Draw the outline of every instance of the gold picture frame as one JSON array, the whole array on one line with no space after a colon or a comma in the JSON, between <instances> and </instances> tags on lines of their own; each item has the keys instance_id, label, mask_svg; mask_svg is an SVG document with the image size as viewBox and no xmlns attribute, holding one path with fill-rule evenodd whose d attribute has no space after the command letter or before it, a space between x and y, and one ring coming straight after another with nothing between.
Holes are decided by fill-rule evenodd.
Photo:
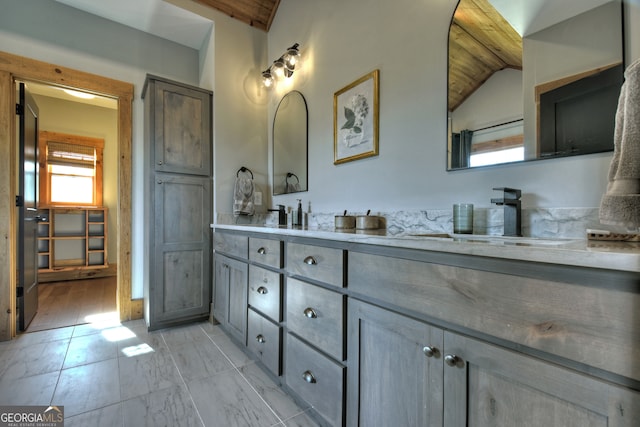
<instances>
[{"instance_id":1,"label":"gold picture frame","mask_svg":"<svg viewBox=\"0 0 640 427\"><path fill-rule=\"evenodd\" d=\"M379 132L379 70L376 69L367 75L363 76L334 94L334 164L338 164L378 155L379 146L378 142Z\"/></svg>"}]
</instances>

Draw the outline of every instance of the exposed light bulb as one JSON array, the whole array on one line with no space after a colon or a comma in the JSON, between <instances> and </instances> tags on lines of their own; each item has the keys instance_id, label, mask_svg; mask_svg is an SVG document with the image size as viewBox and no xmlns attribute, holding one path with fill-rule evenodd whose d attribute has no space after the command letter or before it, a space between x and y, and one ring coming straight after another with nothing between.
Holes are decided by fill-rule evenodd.
<instances>
[{"instance_id":1,"label":"exposed light bulb","mask_svg":"<svg viewBox=\"0 0 640 427\"><path fill-rule=\"evenodd\" d=\"M282 57L275 61L274 61L272 69L273 75L277 80L284 78L285 74L285 66L283 58Z\"/></svg>"},{"instance_id":2,"label":"exposed light bulb","mask_svg":"<svg viewBox=\"0 0 640 427\"><path fill-rule=\"evenodd\" d=\"M298 49L298 43L294 44L294 45L287 49L287 51L283 57L286 68L293 71L298 63L300 58L300 53Z\"/></svg>"},{"instance_id":3,"label":"exposed light bulb","mask_svg":"<svg viewBox=\"0 0 640 427\"><path fill-rule=\"evenodd\" d=\"M269 68L262 73L262 79L263 85L267 88L269 88L273 86L274 82L273 75L272 77L271 72Z\"/></svg>"}]
</instances>

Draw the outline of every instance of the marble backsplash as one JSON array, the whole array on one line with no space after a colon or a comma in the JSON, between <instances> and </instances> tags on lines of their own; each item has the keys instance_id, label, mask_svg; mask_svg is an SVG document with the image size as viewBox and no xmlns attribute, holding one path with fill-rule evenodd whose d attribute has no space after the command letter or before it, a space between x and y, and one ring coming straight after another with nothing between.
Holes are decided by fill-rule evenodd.
<instances>
[{"instance_id":1,"label":"marble backsplash","mask_svg":"<svg viewBox=\"0 0 640 427\"><path fill-rule=\"evenodd\" d=\"M522 236L545 238L570 238L586 239L586 228L603 228L598 221L598 208L539 208L531 209L523 208L522 213ZM370 214L383 217L384 226L389 234L425 232L453 233L453 216L451 210L402 210L404 211L374 212ZM474 234L491 235L503 235L503 208L475 208L474 213ZM278 213L271 213L248 217L244 216L238 217L221 214L217 216L217 224L235 224L242 225L251 224L278 225ZM307 213L307 227L315 229L333 230L334 226L334 215L341 215L341 212ZM353 213L358 216L365 213Z\"/></svg>"}]
</instances>

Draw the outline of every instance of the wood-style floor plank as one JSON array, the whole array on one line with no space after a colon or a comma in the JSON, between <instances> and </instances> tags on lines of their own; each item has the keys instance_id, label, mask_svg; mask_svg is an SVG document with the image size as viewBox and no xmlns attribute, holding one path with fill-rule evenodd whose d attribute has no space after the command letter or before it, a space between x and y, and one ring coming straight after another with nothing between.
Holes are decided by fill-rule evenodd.
<instances>
[{"instance_id":1,"label":"wood-style floor plank","mask_svg":"<svg viewBox=\"0 0 640 427\"><path fill-rule=\"evenodd\" d=\"M38 312L26 331L29 332L38 331L82 324L91 322L91 316L93 316L116 311L116 284L117 278L114 276L101 278L39 284Z\"/></svg>"}]
</instances>

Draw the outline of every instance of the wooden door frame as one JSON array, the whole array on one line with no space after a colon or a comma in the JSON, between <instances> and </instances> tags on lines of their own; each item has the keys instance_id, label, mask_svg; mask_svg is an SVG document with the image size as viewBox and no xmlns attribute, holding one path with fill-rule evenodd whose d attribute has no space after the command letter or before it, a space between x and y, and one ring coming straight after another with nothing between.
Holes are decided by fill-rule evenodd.
<instances>
[{"instance_id":1,"label":"wooden door frame","mask_svg":"<svg viewBox=\"0 0 640 427\"><path fill-rule=\"evenodd\" d=\"M16 195L16 154L15 140L16 130L15 107L15 90L14 81L18 79L78 89L117 99L118 108L118 199L116 236L117 242L117 305L121 321L129 320L142 317L142 300L131 300L131 228L132 220L131 197L132 186L131 182L132 106L134 92L133 84L112 79L3 52L0 53L0 200L13 201ZM16 225L17 217L13 203L0 203L0 268L3 272L0 276L0 341L10 339L15 335L16 327Z\"/></svg>"}]
</instances>

